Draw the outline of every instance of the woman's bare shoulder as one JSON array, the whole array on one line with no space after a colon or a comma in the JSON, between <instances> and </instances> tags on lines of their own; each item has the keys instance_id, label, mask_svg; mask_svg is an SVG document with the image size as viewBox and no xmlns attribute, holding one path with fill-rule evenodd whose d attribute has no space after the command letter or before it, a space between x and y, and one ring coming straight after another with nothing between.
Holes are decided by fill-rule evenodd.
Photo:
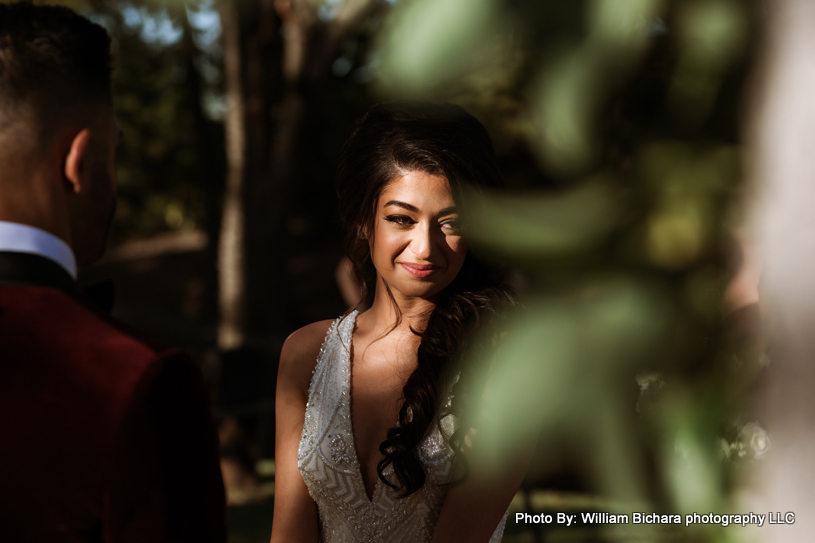
<instances>
[{"instance_id":1,"label":"woman's bare shoulder","mask_svg":"<svg viewBox=\"0 0 815 543\"><path fill-rule=\"evenodd\" d=\"M284 379L301 390L307 391L323 343L333 320L324 320L307 325L293 332L286 340L281 350L279 372L279 379Z\"/></svg>"}]
</instances>

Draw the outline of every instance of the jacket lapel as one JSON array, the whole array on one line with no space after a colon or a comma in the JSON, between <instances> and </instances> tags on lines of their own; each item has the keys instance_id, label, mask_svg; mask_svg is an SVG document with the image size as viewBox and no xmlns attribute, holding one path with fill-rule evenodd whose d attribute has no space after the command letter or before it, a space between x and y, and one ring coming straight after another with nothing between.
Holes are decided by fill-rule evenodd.
<instances>
[{"instance_id":1,"label":"jacket lapel","mask_svg":"<svg viewBox=\"0 0 815 543\"><path fill-rule=\"evenodd\" d=\"M51 287L59 289L74 295L79 294L79 290L70 274L59 265L51 260L35 254L0 251L0 285L22 285Z\"/></svg>"}]
</instances>

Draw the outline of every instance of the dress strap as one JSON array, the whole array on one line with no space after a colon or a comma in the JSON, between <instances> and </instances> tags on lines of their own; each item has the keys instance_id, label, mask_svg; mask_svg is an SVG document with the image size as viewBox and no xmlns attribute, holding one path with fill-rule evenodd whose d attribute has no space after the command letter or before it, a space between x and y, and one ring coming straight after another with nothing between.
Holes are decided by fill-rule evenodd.
<instances>
[{"instance_id":1,"label":"dress strap","mask_svg":"<svg viewBox=\"0 0 815 543\"><path fill-rule=\"evenodd\" d=\"M332 373L340 368L334 367L343 359L343 355L350 351L354 325L358 311L354 310L350 314L339 317L330 326L323 341L313 372L309 390L309 399L310 401L318 382L324 378L326 373Z\"/></svg>"},{"instance_id":2,"label":"dress strap","mask_svg":"<svg viewBox=\"0 0 815 543\"><path fill-rule=\"evenodd\" d=\"M346 362L349 358L352 337L357 311L353 312L334 321L328 330L317 360L309 388L307 408L315 408L321 411L321 420L327 422L330 418L329 413L333 412L348 391L350 383L348 378L349 368Z\"/></svg>"},{"instance_id":3,"label":"dress strap","mask_svg":"<svg viewBox=\"0 0 815 543\"><path fill-rule=\"evenodd\" d=\"M307 464L313 456L320 453L321 444L334 438L334 425L339 423L335 418L343 411L342 406L349 398L349 359L354 322L357 312L355 311L335 320L329 328L319 354L310 384L305 414L304 428L298 453L298 463L301 467ZM331 462L324 453L324 461Z\"/></svg>"}]
</instances>

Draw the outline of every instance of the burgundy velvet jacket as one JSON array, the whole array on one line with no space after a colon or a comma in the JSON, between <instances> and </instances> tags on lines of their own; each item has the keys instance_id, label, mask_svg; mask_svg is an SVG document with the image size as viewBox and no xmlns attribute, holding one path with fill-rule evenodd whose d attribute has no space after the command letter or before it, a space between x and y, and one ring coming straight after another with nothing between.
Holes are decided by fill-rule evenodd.
<instances>
[{"instance_id":1,"label":"burgundy velvet jacket","mask_svg":"<svg viewBox=\"0 0 815 543\"><path fill-rule=\"evenodd\" d=\"M0 541L97 542L225 542L224 493L208 399L199 370L193 362L177 350L160 350L134 337L83 299L69 275L52 261L34 255L0 252Z\"/></svg>"}]
</instances>

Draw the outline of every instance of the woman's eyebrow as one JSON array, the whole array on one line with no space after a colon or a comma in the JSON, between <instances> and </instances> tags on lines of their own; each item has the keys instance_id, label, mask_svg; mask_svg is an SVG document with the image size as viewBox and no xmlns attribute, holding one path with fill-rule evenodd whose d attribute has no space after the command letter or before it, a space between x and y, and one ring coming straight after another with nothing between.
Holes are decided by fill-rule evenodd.
<instances>
[{"instance_id":1,"label":"woman's eyebrow","mask_svg":"<svg viewBox=\"0 0 815 543\"><path fill-rule=\"evenodd\" d=\"M417 207L407 203L395 200L388 201L383 207L387 207L392 205L406 209L415 213L419 211Z\"/></svg>"},{"instance_id":2,"label":"woman's eyebrow","mask_svg":"<svg viewBox=\"0 0 815 543\"><path fill-rule=\"evenodd\" d=\"M419 209L411 204L403 202L396 200L392 200L385 203L383 207L394 206L400 207L415 213L419 213ZM437 215L441 217L442 216L449 215L457 212L457 206L450 206L439 211Z\"/></svg>"}]
</instances>

